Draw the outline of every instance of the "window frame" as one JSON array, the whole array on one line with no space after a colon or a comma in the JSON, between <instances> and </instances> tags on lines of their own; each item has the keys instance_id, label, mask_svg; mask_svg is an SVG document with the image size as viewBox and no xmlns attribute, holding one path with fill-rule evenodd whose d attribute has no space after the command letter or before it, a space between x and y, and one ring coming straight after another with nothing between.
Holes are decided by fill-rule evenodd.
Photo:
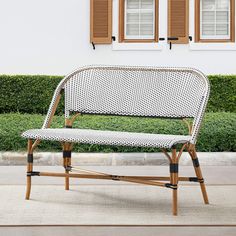
<instances>
[{"instance_id":1,"label":"window frame","mask_svg":"<svg viewBox=\"0 0 236 236\"><path fill-rule=\"evenodd\" d=\"M154 22L154 38L152 39L139 39L135 38L131 39L126 39L125 36L125 1L127 0L119 0L119 43L147 43L158 42L158 37L159 31L158 33L159 15L159 0L154 0L154 17L155 15Z\"/></svg>"},{"instance_id":2,"label":"window frame","mask_svg":"<svg viewBox=\"0 0 236 236\"><path fill-rule=\"evenodd\" d=\"M235 42L235 0L230 0L230 13L229 11L230 16L229 31L229 37L225 38L216 38L212 37L206 38L201 38L201 0L195 0L195 42L210 43L220 43L231 42Z\"/></svg>"}]
</instances>

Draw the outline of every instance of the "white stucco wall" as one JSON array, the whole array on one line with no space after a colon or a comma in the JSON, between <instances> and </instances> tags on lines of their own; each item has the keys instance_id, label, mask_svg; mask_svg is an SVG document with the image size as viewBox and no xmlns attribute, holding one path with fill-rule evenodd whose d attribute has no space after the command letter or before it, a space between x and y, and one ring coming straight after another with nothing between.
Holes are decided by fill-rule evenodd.
<instances>
[{"instance_id":1,"label":"white stucco wall","mask_svg":"<svg viewBox=\"0 0 236 236\"><path fill-rule=\"evenodd\" d=\"M116 42L111 45L97 45L94 51L89 41L89 0L0 0L0 74L55 74L62 75L70 72L79 66L91 64L116 64L168 66L180 66L195 67L201 70L207 74L236 74L236 43L216 44L197 44L191 41L189 45L173 45L173 49L169 51L169 45L164 41L159 44L139 45L120 45ZM160 0L160 30L159 37L166 37L167 33L167 0ZM117 21L118 8L117 8L118 0L113 0L113 35L117 37L118 26ZM194 22L194 0L190 0L190 35L194 36L194 30L193 26Z\"/></svg>"}]
</instances>

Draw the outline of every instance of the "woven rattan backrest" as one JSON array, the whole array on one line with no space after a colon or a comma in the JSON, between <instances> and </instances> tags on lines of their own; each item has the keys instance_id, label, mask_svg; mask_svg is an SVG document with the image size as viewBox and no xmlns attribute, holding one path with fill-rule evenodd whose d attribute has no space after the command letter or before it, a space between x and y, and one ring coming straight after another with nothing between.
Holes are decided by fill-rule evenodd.
<instances>
[{"instance_id":1,"label":"woven rattan backrest","mask_svg":"<svg viewBox=\"0 0 236 236\"><path fill-rule=\"evenodd\" d=\"M208 80L206 76L197 70L188 68L166 68L144 67L110 66L89 66L77 70L65 77L58 86L55 92L43 126L44 129L48 127L55 110L61 90L64 88L65 92L65 117L68 117L70 113L75 111L80 113L95 114L105 114L118 115L137 116L179 118L183 118L190 117L194 118L191 142L195 142L207 103L210 89Z\"/></svg>"},{"instance_id":2,"label":"woven rattan backrest","mask_svg":"<svg viewBox=\"0 0 236 236\"><path fill-rule=\"evenodd\" d=\"M140 116L167 117L195 117L197 114L204 98L207 94L207 84L205 78L200 74L190 69L143 68L137 67L94 67L75 74L67 81L65 88L65 107L66 111L77 111L82 113L105 114Z\"/></svg>"}]
</instances>

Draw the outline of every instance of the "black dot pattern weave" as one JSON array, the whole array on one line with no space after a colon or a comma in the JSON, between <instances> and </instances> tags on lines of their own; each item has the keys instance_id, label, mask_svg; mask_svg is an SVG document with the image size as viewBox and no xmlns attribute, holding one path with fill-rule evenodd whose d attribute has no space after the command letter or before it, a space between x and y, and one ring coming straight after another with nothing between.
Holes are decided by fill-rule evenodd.
<instances>
[{"instance_id":1,"label":"black dot pattern weave","mask_svg":"<svg viewBox=\"0 0 236 236\"><path fill-rule=\"evenodd\" d=\"M197 70L189 68L166 68L144 67L112 66L89 66L77 70L65 77L58 86L55 92L46 118L42 130L32 130L25 132L22 136L26 138L55 140L73 142L136 146L165 147L170 147L177 143L182 143L186 142L195 143L205 110L209 95L209 82L205 75ZM152 134L129 133L125 132L99 131L75 129L71 130L57 129L47 129L51 116L56 104L56 100L63 88L65 91L65 117L68 118L71 112L77 112L91 114L104 114L113 115L136 116L179 118L191 117L194 118L192 136Z\"/></svg>"}]
</instances>

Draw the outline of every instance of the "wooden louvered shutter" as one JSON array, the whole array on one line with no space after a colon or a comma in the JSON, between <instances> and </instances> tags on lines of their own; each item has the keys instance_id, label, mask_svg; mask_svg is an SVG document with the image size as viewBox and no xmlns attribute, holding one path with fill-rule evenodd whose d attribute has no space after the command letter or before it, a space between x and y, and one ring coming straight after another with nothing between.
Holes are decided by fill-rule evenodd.
<instances>
[{"instance_id":1,"label":"wooden louvered shutter","mask_svg":"<svg viewBox=\"0 0 236 236\"><path fill-rule=\"evenodd\" d=\"M112 0L90 0L90 42L96 44L108 44L112 42Z\"/></svg>"},{"instance_id":2,"label":"wooden louvered shutter","mask_svg":"<svg viewBox=\"0 0 236 236\"><path fill-rule=\"evenodd\" d=\"M168 3L168 37L177 38L179 39L177 40L173 40L170 42L174 43L185 44L189 42L189 0L169 0Z\"/></svg>"}]
</instances>

